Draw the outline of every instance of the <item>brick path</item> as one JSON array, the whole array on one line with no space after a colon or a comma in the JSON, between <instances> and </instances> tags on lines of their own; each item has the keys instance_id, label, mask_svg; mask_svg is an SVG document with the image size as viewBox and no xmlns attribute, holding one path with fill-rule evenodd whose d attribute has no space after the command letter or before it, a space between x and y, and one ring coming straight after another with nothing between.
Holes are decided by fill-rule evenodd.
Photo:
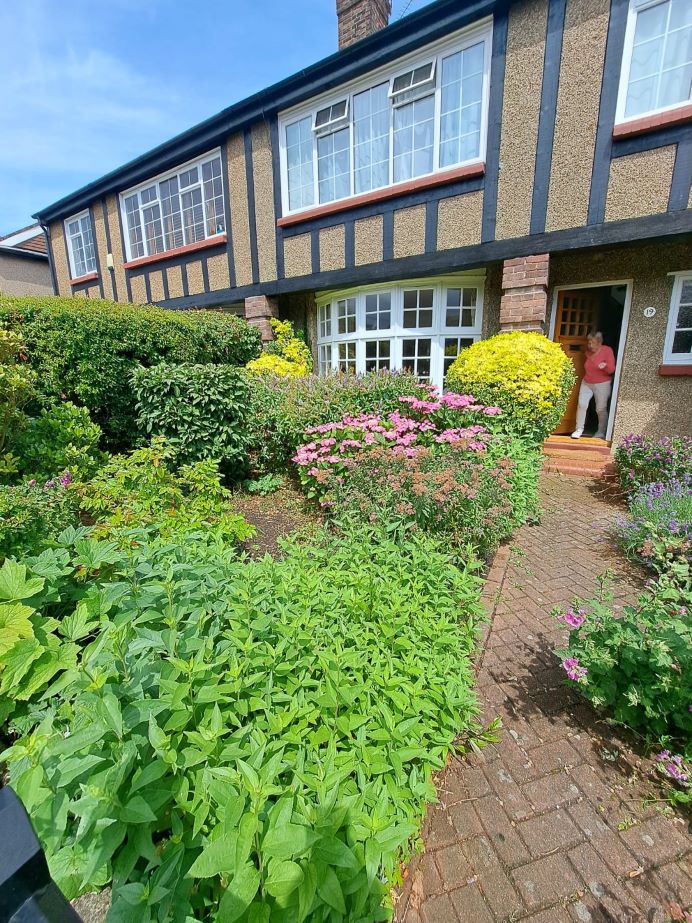
<instances>
[{"instance_id":1,"label":"brick path","mask_svg":"<svg viewBox=\"0 0 692 923\"><path fill-rule=\"evenodd\" d=\"M512 547L501 550L492 568L486 592L495 611L477 681L485 720L500 716L504 725L498 743L451 765L438 782L439 804L429 810L424 827L425 854L414 860L397 909L400 923L496 923L522 920L534 923L655 923L687 919L681 911L692 907L692 852L688 824L678 815L641 804L644 795L657 796L640 770L648 766L613 729L563 683L563 673L551 651L566 636L549 613L554 604L567 604L574 595L592 595L599 575L611 568L616 606L635 597L641 576L623 567L607 531L620 511L605 495L598 496L594 482L553 474L542 477L543 522L520 530Z\"/></svg>"}]
</instances>

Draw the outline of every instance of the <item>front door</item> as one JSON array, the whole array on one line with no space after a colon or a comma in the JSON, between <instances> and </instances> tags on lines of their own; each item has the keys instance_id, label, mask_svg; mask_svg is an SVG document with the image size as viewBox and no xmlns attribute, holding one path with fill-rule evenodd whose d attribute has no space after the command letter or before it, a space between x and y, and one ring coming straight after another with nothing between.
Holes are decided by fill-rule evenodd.
<instances>
[{"instance_id":1,"label":"front door","mask_svg":"<svg viewBox=\"0 0 692 923\"><path fill-rule=\"evenodd\" d=\"M577 380L569 399L565 413L555 431L556 435L570 433L575 429L579 387L583 375L588 333L597 328L602 294L599 288L576 290L563 290L558 293L558 299L554 338L573 362L577 376Z\"/></svg>"}]
</instances>

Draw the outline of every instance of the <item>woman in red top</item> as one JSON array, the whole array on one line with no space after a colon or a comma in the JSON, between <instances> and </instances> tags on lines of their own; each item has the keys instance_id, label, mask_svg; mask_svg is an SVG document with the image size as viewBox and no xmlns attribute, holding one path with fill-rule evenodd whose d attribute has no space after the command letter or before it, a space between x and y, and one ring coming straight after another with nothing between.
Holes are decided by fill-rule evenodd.
<instances>
[{"instance_id":1,"label":"woman in red top","mask_svg":"<svg viewBox=\"0 0 692 923\"><path fill-rule=\"evenodd\" d=\"M594 332L588 336L583 378L580 386L575 430L571 437L577 439L582 437L587 410L590 402L594 397L598 421L598 428L594 438L605 438L608 416L607 404L612 391L612 381L615 368L615 359L612 349L603 343L603 336L601 332Z\"/></svg>"}]
</instances>

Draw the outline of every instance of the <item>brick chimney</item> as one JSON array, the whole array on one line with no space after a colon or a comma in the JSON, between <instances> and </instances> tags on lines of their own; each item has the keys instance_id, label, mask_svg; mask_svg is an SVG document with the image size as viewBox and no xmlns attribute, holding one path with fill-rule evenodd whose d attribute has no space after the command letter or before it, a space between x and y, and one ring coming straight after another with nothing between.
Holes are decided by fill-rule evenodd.
<instances>
[{"instance_id":1,"label":"brick chimney","mask_svg":"<svg viewBox=\"0 0 692 923\"><path fill-rule=\"evenodd\" d=\"M344 48L387 26L391 12L391 0L336 0L336 7L338 22L338 38L339 50Z\"/></svg>"}]
</instances>

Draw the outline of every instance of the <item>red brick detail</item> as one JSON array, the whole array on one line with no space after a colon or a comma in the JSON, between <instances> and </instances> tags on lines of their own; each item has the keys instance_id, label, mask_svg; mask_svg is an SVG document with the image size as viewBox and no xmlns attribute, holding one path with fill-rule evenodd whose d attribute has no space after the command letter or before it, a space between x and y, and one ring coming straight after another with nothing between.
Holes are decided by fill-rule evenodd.
<instances>
[{"instance_id":1,"label":"red brick detail","mask_svg":"<svg viewBox=\"0 0 692 923\"><path fill-rule=\"evenodd\" d=\"M91 272L72 279L70 281L70 286L75 286L91 281L98 279L98 272Z\"/></svg>"},{"instance_id":2,"label":"red brick detail","mask_svg":"<svg viewBox=\"0 0 692 923\"><path fill-rule=\"evenodd\" d=\"M128 269L137 267L151 263L176 258L177 256L207 248L226 244L227 240L227 233L221 233L206 239L158 253L147 256L137 258L124 263L124 268Z\"/></svg>"},{"instance_id":3,"label":"red brick detail","mask_svg":"<svg viewBox=\"0 0 692 923\"><path fill-rule=\"evenodd\" d=\"M692 122L692 104L687 104L671 110L653 115L631 120L615 126L613 133L613 138L624 138L641 134L661 128Z\"/></svg>"},{"instance_id":4,"label":"red brick detail","mask_svg":"<svg viewBox=\"0 0 692 923\"><path fill-rule=\"evenodd\" d=\"M544 332L547 312L547 292L549 269L549 254L540 254L506 260L503 265L502 293L500 312L500 326L502 331L517 330Z\"/></svg>"},{"instance_id":5,"label":"red brick detail","mask_svg":"<svg viewBox=\"0 0 692 923\"><path fill-rule=\"evenodd\" d=\"M331 203L309 209L278 219L276 224L280 227L290 226L304 221L365 205L387 200L405 194L450 183L463 179L468 179L484 175L485 169L485 163L481 162L445 171L425 177L395 184L385 188L354 196Z\"/></svg>"},{"instance_id":6,"label":"red brick detail","mask_svg":"<svg viewBox=\"0 0 692 923\"><path fill-rule=\"evenodd\" d=\"M271 318L275 318L279 315L277 298L260 295L246 298L244 315L248 323L258 328L260 331L263 343L273 339L273 334L271 326Z\"/></svg>"},{"instance_id":7,"label":"red brick detail","mask_svg":"<svg viewBox=\"0 0 692 923\"><path fill-rule=\"evenodd\" d=\"M336 0L336 9L338 21L338 43L340 50L387 26L391 12L391 0Z\"/></svg>"},{"instance_id":8,"label":"red brick detail","mask_svg":"<svg viewBox=\"0 0 692 923\"><path fill-rule=\"evenodd\" d=\"M661 376L692 376L692 364L661 364L658 368L658 374Z\"/></svg>"}]
</instances>

